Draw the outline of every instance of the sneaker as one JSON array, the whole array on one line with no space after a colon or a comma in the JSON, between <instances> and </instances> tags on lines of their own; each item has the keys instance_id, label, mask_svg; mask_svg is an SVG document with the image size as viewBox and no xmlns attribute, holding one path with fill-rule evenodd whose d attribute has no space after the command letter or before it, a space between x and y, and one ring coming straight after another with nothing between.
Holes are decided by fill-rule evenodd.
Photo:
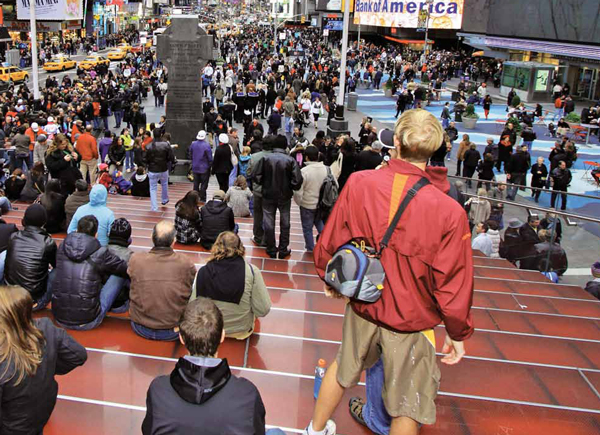
<instances>
[{"instance_id":1,"label":"sneaker","mask_svg":"<svg viewBox=\"0 0 600 435\"><path fill-rule=\"evenodd\" d=\"M169 200L168 200L165 202L160 203L164 206L168 204L169 202Z\"/></svg>"},{"instance_id":2,"label":"sneaker","mask_svg":"<svg viewBox=\"0 0 600 435\"><path fill-rule=\"evenodd\" d=\"M334 421L332 420L328 420L326 424L325 431L325 435L336 435L336 425ZM308 426L302 434L305 435L310 435Z\"/></svg>"},{"instance_id":3,"label":"sneaker","mask_svg":"<svg viewBox=\"0 0 600 435\"><path fill-rule=\"evenodd\" d=\"M359 397L352 397L349 402L349 410L352 417L356 421L362 425L366 426L366 423L363 417L363 407L366 405L363 399Z\"/></svg>"}]
</instances>

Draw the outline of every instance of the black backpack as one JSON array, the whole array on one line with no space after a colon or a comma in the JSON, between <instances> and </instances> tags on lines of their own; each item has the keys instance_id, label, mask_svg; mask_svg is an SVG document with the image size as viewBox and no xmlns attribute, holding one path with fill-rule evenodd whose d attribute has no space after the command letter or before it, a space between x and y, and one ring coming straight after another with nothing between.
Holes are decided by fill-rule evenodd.
<instances>
[{"instance_id":1,"label":"black backpack","mask_svg":"<svg viewBox=\"0 0 600 435\"><path fill-rule=\"evenodd\" d=\"M332 210L339 195L339 187L337 181L333 175L329 166L327 166L327 174L320 189L319 198L317 206L317 214L316 219L325 222Z\"/></svg>"}]
</instances>

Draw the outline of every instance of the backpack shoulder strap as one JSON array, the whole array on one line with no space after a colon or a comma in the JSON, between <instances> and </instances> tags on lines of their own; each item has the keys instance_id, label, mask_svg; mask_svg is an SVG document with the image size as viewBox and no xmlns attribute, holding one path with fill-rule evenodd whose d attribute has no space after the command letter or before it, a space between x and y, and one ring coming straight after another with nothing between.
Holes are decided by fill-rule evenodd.
<instances>
[{"instance_id":1,"label":"backpack shoulder strap","mask_svg":"<svg viewBox=\"0 0 600 435\"><path fill-rule=\"evenodd\" d=\"M430 183L428 179L424 177L420 178L406 194L404 198L400 204L396 213L383 238L380 243L380 248L378 254L380 254L386 248L393 233L396 228L399 221L403 213L411 201L416 195L420 189Z\"/></svg>"}]
</instances>

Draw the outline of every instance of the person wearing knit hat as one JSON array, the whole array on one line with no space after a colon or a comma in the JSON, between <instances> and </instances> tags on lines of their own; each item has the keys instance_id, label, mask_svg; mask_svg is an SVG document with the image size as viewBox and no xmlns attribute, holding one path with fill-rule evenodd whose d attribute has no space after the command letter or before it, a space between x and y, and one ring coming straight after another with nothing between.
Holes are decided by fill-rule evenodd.
<instances>
[{"instance_id":1,"label":"person wearing knit hat","mask_svg":"<svg viewBox=\"0 0 600 435\"><path fill-rule=\"evenodd\" d=\"M128 246L131 244L131 237L132 229L130 224L127 219L123 218L118 218L112 223L109 234L109 245Z\"/></svg>"},{"instance_id":2,"label":"person wearing knit hat","mask_svg":"<svg viewBox=\"0 0 600 435\"><path fill-rule=\"evenodd\" d=\"M590 294L600 300L600 262L595 262L591 267L591 272L594 279L591 281L587 282L585 289Z\"/></svg>"},{"instance_id":3,"label":"person wearing knit hat","mask_svg":"<svg viewBox=\"0 0 600 435\"><path fill-rule=\"evenodd\" d=\"M133 252L129 247L132 242L131 236L132 232L131 226L127 219L123 218L117 218L110 227L108 249L113 254L128 263ZM113 303L110 311L113 313L122 313L127 311L129 307L129 281L124 278L113 275L109 280L113 280L115 285L121 288L120 292Z\"/></svg>"},{"instance_id":4,"label":"person wearing knit hat","mask_svg":"<svg viewBox=\"0 0 600 435\"><path fill-rule=\"evenodd\" d=\"M8 285L18 285L30 292L34 302L33 310L37 311L46 307L51 299L51 291L54 272L49 272L49 266L56 267L56 260L57 246L50 235L43 228L48 220L45 208L40 204L33 204L26 209L22 222L24 229L12 235L7 250L4 274L4 279Z\"/></svg>"},{"instance_id":5,"label":"person wearing knit hat","mask_svg":"<svg viewBox=\"0 0 600 435\"><path fill-rule=\"evenodd\" d=\"M47 216L46 209L40 204L34 204L27 208L27 209L22 220L23 226L32 226L40 228L44 227L47 221Z\"/></svg>"},{"instance_id":6,"label":"person wearing knit hat","mask_svg":"<svg viewBox=\"0 0 600 435\"><path fill-rule=\"evenodd\" d=\"M235 223L233 210L224 200L226 193L222 190L217 190L213 195L213 199L205 204L200 210L200 215L202 226L200 237L200 244L205 248L210 250L220 233L227 231L233 231L237 233L237 226Z\"/></svg>"}]
</instances>

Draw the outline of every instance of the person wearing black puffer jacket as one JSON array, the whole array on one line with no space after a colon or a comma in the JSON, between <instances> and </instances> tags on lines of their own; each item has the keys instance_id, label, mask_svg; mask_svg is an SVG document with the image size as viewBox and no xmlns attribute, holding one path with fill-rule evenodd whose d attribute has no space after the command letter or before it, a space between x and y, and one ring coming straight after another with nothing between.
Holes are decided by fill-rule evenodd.
<instances>
[{"instance_id":1,"label":"person wearing black puffer jacket","mask_svg":"<svg viewBox=\"0 0 600 435\"><path fill-rule=\"evenodd\" d=\"M52 309L56 322L65 328L81 330L89 330L99 326L119 294L123 283L118 277L127 278L127 262L111 252L108 247L102 247L95 236L98 230L98 221L92 214L79 219L77 226L77 231L68 235L58 250L56 274L52 289ZM109 279L103 284L103 278L110 275Z\"/></svg>"},{"instance_id":2,"label":"person wearing black puffer jacket","mask_svg":"<svg viewBox=\"0 0 600 435\"><path fill-rule=\"evenodd\" d=\"M151 211L158 211L157 199L158 183L161 182L161 202L163 206L169 202L168 189L168 174L170 165L176 161L170 144L166 141L164 137L158 137L161 133L159 129L154 129L155 140L146 146L146 150L145 161L147 165L150 185Z\"/></svg>"},{"instance_id":3,"label":"person wearing black puffer jacket","mask_svg":"<svg viewBox=\"0 0 600 435\"><path fill-rule=\"evenodd\" d=\"M227 231L232 231L237 232L233 211L224 200L226 193L221 190L217 190L213 196L213 200L209 201L201 208L200 213L201 228L200 244L205 248L210 250L220 233Z\"/></svg>"},{"instance_id":4,"label":"person wearing black puffer jacket","mask_svg":"<svg viewBox=\"0 0 600 435\"><path fill-rule=\"evenodd\" d=\"M24 229L11 235L8 244L4 275L5 282L10 285L18 285L30 292L34 301L34 312L46 307L50 301L52 282L54 272L49 272L49 266L55 267L57 246L50 235L44 229L47 219L46 211L41 204L32 204L25 212L22 222Z\"/></svg>"}]
</instances>

